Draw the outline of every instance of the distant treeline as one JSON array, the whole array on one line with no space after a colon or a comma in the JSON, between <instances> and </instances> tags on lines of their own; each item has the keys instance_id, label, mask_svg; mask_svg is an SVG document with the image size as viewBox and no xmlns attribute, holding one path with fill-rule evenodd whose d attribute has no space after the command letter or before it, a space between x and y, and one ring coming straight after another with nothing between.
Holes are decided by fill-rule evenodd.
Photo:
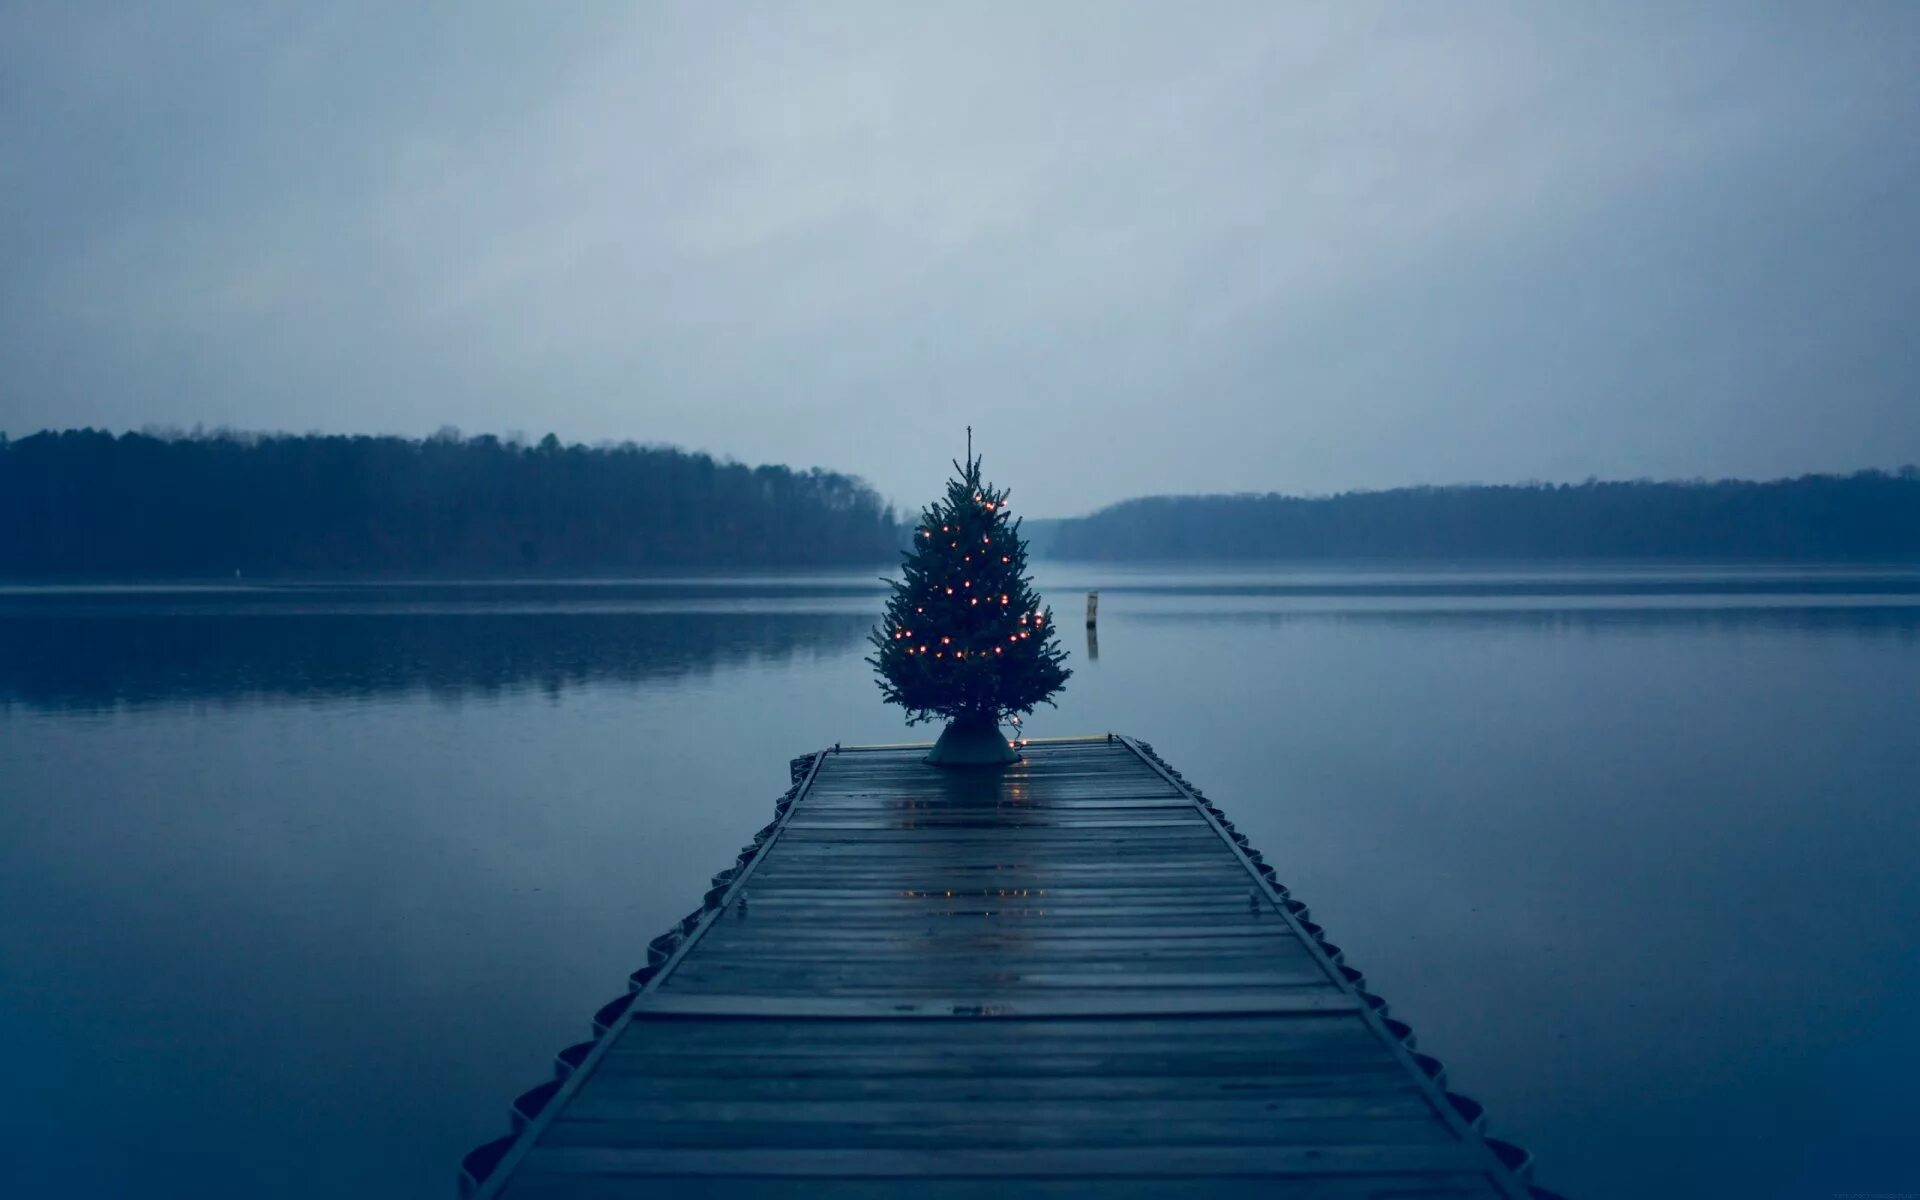
<instances>
[{"instance_id":1,"label":"distant treeline","mask_svg":"<svg viewBox=\"0 0 1920 1200\"><path fill-rule=\"evenodd\" d=\"M839 473L730 463L668 447L563 445L551 434L536 444L446 434L427 440L363 436L159 436L79 430L0 440L0 575L15 577L327 573L533 574L648 571L655 568L793 566L891 562L900 544L895 515L866 484Z\"/></svg>"},{"instance_id":2,"label":"distant treeline","mask_svg":"<svg viewBox=\"0 0 1920 1200\"><path fill-rule=\"evenodd\" d=\"M1058 525L1047 548L1052 557L1093 560L1255 560L1341 558L1475 558L1920 559L1920 470L1910 466L1894 474L1870 470L1846 476L1813 475L1772 482L1591 482L1575 485L1422 487L1309 498L1269 495L1162 496L1130 500Z\"/></svg>"}]
</instances>

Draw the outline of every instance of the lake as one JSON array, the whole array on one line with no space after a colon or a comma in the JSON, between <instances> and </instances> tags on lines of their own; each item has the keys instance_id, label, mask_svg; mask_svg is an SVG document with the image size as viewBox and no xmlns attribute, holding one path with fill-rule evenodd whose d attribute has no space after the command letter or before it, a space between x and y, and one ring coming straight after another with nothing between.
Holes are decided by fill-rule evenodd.
<instances>
[{"instance_id":1,"label":"lake","mask_svg":"<svg viewBox=\"0 0 1920 1200\"><path fill-rule=\"evenodd\" d=\"M793 756L830 744L908 740L862 661L883 593L870 574L605 582L0 589L0 1062L0 1195L451 1197L460 1155L506 1130L506 1108L644 960L646 941L683 914L772 811ZM1807 1197L1920 1190L1920 1021L1920 569L1571 566L1419 570L1400 565L1197 571L1040 564L1075 670L1059 709L1035 714L1034 737L1120 730L1146 739L1225 809L1464 1091L1489 1107L1491 1132L1536 1152L1540 1182L1578 1197ZM1079 620L1087 589L1101 590L1097 656Z\"/></svg>"}]
</instances>

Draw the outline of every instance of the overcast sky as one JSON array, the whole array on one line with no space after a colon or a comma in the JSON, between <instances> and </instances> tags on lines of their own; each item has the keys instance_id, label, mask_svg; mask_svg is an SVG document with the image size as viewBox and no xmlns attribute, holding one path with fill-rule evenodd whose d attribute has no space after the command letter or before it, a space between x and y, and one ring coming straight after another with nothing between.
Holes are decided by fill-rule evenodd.
<instances>
[{"instance_id":1,"label":"overcast sky","mask_svg":"<svg viewBox=\"0 0 1920 1200\"><path fill-rule=\"evenodd\" d=\"M1920 4L1603 3L813 5L73 3L0 4L0 430L165 425L428 434L438 428L674 443L741 459L844 468L913 506L933 494L970 421L990 470L1029 514L1062 515L1150 491L1327 491L1418 482L1786 474L1920 461Z\"/></svg>"}]
</instances>

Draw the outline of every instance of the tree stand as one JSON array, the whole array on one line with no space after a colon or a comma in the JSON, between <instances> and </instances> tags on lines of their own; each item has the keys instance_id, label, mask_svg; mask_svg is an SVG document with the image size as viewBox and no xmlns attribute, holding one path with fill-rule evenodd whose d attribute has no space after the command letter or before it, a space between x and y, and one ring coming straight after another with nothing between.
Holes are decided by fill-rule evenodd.
<instances>
[{"instance_id":1,"label":"tree stand","mask_svg":"<svg viewBox=\"0 0 1920 1200\"><path fill-rule=\"evenodd\" d=\"M1019 755L1000 731L998 723L987 714L969 714L952 719L924 761L930 764L951 767L978 766L1002 766L1019 761Z\"/></svg>"}]
</instances>

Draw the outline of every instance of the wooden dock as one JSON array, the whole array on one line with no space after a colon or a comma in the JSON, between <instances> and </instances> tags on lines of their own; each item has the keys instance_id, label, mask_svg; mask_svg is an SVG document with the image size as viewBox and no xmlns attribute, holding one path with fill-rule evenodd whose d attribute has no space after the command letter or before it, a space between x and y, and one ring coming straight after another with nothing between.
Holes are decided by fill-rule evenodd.
<instances>
[{"instance_id":1,"label":"wooden dock","mask_svg":"<svg viewBox=\"0 0 1920 1200\"><path fill-rule=\"evenodd\" d=\"M561 1053L557 1078L515 1102L516 1132L469 1155L463 1180L469 1192L501 1200L598 1200L616 1197L1121 1197L1255 1194L1325 1200L1550 1196L1528 1186L1523 1153L1480 1134L1478 1105L1446 1092L1439 1062L1413 1051L1411 1037L1220 813L1139 742L1112 736L1029 745L1024 762L1003 771L947 771L921 763L924 747L834 749L796 761L794 786L737 866L717 877L704 905L653 944L630 992L596 1016L596 1038Z\"/></svg>"}]
</instances>

